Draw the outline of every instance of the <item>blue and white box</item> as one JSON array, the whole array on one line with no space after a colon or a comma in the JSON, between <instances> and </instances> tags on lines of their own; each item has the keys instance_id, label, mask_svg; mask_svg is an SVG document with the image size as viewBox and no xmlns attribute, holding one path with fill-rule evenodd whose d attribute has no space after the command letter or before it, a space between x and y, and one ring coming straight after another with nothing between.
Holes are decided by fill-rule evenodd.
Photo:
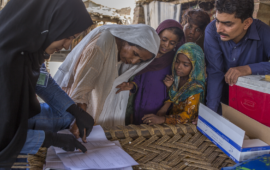
<instances>
[{"instance_id":1,"label":"blue and white box","mask_svg":"<svg viewBox=\"0 0 270 170\"><path fill-rule=\"evenodd\" d=\"M198 130L202 133L225 153L233 160L237 163L241 162L248 159L258 156L270 153L270 128L258 122L234 109L226 105L222 104L222 117L204 105L200 103L199 110L199 117L197 126ZM250 139L244 139L246 134Z\"/></svg>"}]
</instances>

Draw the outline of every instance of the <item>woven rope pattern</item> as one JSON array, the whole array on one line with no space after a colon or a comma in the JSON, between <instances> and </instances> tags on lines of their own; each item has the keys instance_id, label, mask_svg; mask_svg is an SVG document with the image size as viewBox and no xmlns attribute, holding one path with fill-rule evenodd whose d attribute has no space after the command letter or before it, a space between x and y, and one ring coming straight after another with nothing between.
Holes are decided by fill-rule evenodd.
<instances>
[{"instance_id":1,"label":"woven rope pattern","mask_svg":"<svg viewBox=\"0 0 270 170\"><path fill-rule=\"evenodd\" d=\"M190 124L186 125L158 125L152 126L144 125L138 126L134 125L124 126L119 126L111 128L102 127L103 128L108 139L113 140L119 140L124 150L136 160L140 165L133 167L133 169L138 170L146 169L149 170L217 170L223 167L232 166L235 164L232 160L202 134L198 132L195 125ZM42 170L45 161L47 148L41 148L36 155L19 155L19 158L28 158L28 163L15 163L12 168L30 168L30 170Z\"/></svg>"},{"instance_id":2,"label":"woven rope pattern","mask_svg":"<svg viewBox=\"0 0 270 170\"><path fill-rule=\"evenodd\" d=\"M217 170L223 167L231 166L236 164L216 146L197 130L195 125L190 124L186 125L164 125L171 129L172 135L167 135L164 126L159 125L149 126L144 124L140 126L131 125L127 126L119 126L116 128L104 128L105 132L109 132L112 140L116 140L120 129L125 136L118 139L120 142L124 150L136 160L140 165L133 167L134 169L169 170ZM129 133L130 131L134 131L137 133L137 137L130 138ZM147 130L149 135L146 137L142 135L142 131L146 131ZM181 129L182 133L178 133L177 127ZM155 134L156 130L159 130L159 135ZM192 129L193 133L187 133L191 131Z\"/></svg>"},{"instance_id":3,"label":"woven rope pattern","mask_svg":"<svg viewBox=\"0 0 270 170\"><path fill-rule=\"evenodd\" d=\"M31 170L42 170L45 163L46 156L47 152L47 148L40 148L38 152L34 155L19 155L18 158L27 158L27 161L29 162L15 162L12 168L20 169L24 169L29 168Z\"/></svg>"}]
</instances>

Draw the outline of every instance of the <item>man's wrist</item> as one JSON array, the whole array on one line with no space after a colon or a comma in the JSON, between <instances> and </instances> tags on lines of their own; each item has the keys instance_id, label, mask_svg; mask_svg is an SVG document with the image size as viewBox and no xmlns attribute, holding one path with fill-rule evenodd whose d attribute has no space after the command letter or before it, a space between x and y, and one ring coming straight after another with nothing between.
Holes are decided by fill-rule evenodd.
<instances>
[{"instance_id":1,"label":"man's wrist","mask_svg":"<svg viewBox=\"0 0 270 170\"><path fill-rule=\"evenodd\" d=\"M252 71L249 65L245 65L247 66L244 66L245 70L245 75L243 76L250 75L252 74Z\"/></svg>"}]
</instances>

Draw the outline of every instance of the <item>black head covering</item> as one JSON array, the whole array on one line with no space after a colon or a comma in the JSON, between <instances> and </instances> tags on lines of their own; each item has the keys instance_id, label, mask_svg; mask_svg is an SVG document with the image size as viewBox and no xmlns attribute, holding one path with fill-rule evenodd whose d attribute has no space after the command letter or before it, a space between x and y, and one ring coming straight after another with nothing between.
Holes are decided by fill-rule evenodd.
<instances>
[{"instance_id":1,"label":"black head covering","mask_svg":"<svg viewBox=\"0 0 270 170\"><path fill-rule=\"evenodd\" d=\"M27 131L27 120L40 112L40 106L35 94L35 88L39 73L40 66L46 58L44 55L44 51L52 42L66 38L81 32L85 30L92 25L92 21L82 1L78 0L11 0L0 13L0 84L0 114L1 118L0 129L0 168L10 168L25 143Z\"/></svg>"}]
</instances>

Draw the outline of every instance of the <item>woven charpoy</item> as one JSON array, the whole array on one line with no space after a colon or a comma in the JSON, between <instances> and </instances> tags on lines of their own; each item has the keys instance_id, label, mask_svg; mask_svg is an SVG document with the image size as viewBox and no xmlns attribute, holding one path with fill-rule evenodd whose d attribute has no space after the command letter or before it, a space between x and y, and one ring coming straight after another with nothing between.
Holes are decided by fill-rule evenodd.
<instances>
[{"instance_id":1,"label":"woven charpoy","mask_svg":"<svg viewBox=\"0 0 270 170\"><path fill-rule=\"evenodd\" d=\"M124 150L136 160L139 164L138 166L134 166L133 169L138 170L146 169L151 170L217 170L223 167L232 166L236 164L215 145L197 130L196 126L192 124L187 124L185 125L156 125L152 126L146 125L142 125L138 126L134 125L111 127L113 128L103 127L107 138L110 140L119 140ZM30 170L42 170L45 161L47 148L41 148L36 155L19 155L19 158L28 158L28 163L15 163L12 168L30 168Z\"/></svg>"},{"instance_id":2,"label":"woven charpoy","mask_svg":"<svg viewBox=\"0 0 270 170\"><path fill-rule=\"evenodd\" d=\"M192 124L180 125L158 125L150 126L145 124L138 126L134 125L124 126L119 126L111 128L103 127L105 131L106 135L109 140L119 140L124 150L140 164L132 169L171 170L217 170L223 168L221 167L233 166L235 163L215 145L196 129L196 126Z\"/></svg>"},{"instance_id":3,"label":"woven charpoy","mask_svg":"<svg viewBox=\"0 0 270 170\"><path fill-rule=\"evenodd\" d=\"M45 163L46 156L47 152L47 148L40 148L38 152L34 155L19 155L18 158L27 158L27 161L29 162L15 162L13 166L12 165L12 170L13 168L20 169L24 169L29 168L31 170L42 170Z\"/></svg>"}]
</instances>

